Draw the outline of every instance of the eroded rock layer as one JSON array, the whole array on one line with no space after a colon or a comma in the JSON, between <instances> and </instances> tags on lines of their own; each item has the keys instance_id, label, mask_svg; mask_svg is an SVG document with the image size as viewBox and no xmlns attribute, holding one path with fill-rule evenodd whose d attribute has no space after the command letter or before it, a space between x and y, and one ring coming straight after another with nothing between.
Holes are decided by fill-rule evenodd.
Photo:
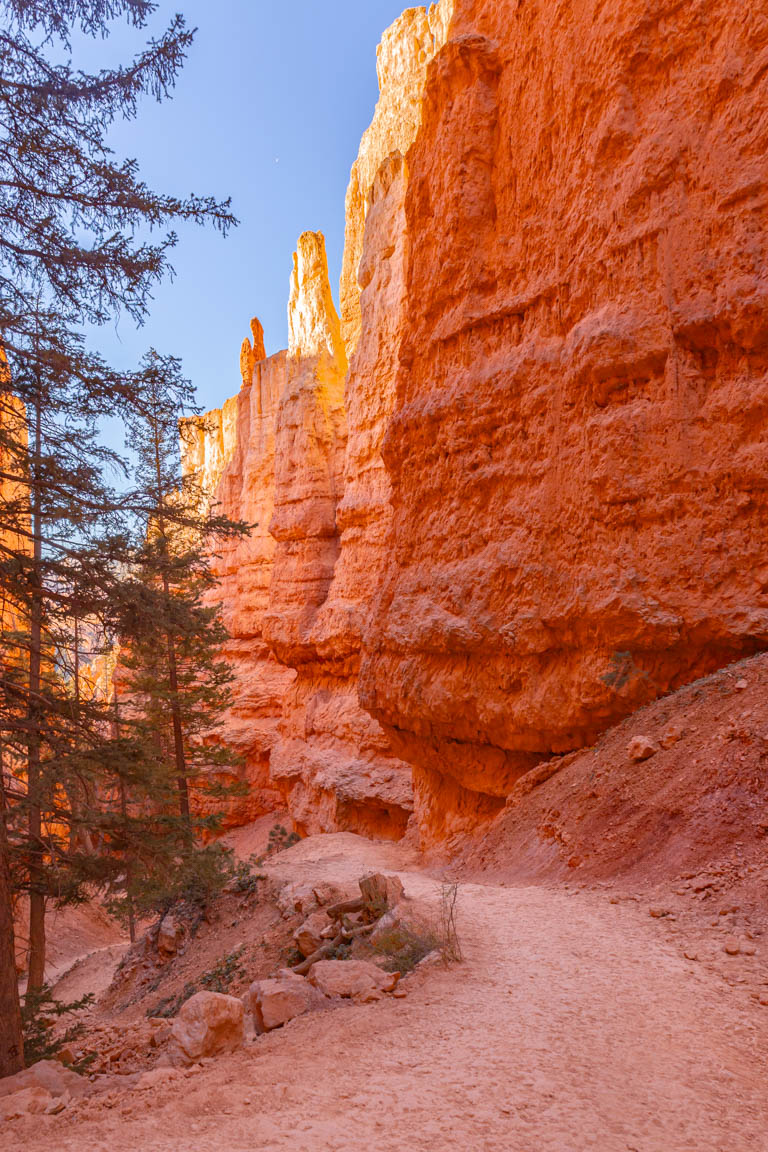
<instances>
[{"instance_id":1,"label":"eroded rock layer","mask_svg":"<svg viewBox=\"0 0 768 1152\"><path fill-rule=\"evenodd\" d=\"M422 843L437 844L495 815L522 773L546 758L591 744L601 732L648 701L767 644L768 302L766 207L768 203L768 27L758 7L737 10L725 0L596 3L444 0L436 7L408 10L385 36L379 54L380 101L350 178L340 320L332 303L321 237L307 233L299 242L291 290L289 351L267 362L250 344L243 352L244 375L275 371L265 457L222 447L223 471L210 481L227 512L262 525L222 575L234 646L269 700L269 731L259 763L265 790L277 786L304 831L349 829L393 837L404 832L411 808L410 770ZM229 418L254 422L247 384ZM198 468L218 452L205 439ZM241 573L254 563L252 589Z\"/></svg>"},{"instance_id":2,"label":"eroded rock layer","mask_svg":"<svg viewBox=\"0 0 768 1152\"><path fill-rule=\"evenodd\" d=\"M287 365L284 351L265 360L260 325L254 320L254 342L246 341L242 353L243 383L240 393L221 408L186 423L182 440L184 466L219 505L222 513L253 526L250 536L222 545L220 558L214 564L219 583L215 597L222 602L224 622L231 638L225 651L236 675L233 705L226 719L226 740L244 760L240 778L248 785L248 793L227 802L226 823L238 826L282 805L282 795L270 778L269 762L282 712L282 702L296 674L272 655L263 638L263 619L267 608L276 544L268 528L274 511L275 479L275 430L278 405L286 385ZM220 799L211 805L201 790L194 791L197 812L205 812L206 805L221 809Z\"/></svg>"},{"instance_id":3,"label":"eroded rock layer","mask_svg":"<svg viewBox=\"0 0 768 1152\"><path fill-rule=\"evenodd\" d=\"M420 131L410 153L405 212L409 242L406 323L401 330L395 404L383 456L392 488L393 534L361 668L360 700L385 726L414 770L420 820L429 837L440 840L502 802L516 777L537 759L592 743L601 731L652 698L767 643L768 575L765 564L768 391L768 303L766 207L768 192L768 25L762 12L717 1L572 5L459 0L447 43L428 68Z\"/></svg>"}]
</instances>

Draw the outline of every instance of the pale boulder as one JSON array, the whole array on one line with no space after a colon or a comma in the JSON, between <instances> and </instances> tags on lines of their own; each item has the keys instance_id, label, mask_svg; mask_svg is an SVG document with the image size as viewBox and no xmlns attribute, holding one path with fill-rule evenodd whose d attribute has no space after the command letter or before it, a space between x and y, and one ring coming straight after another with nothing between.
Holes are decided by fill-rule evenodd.
<instances>
[{"instance_id":1,"label":"pale boulder","mask_svg":"<svg viewBox=\"0 0 768 1152\"><path fill-rule=\"evenodd\" d=\"M244 1037L244 1007L241 999L217 993L204 991L193 995L182 1007L173 1024L169 1045L172 1056L184 1064L235 1050L242 1044Z\"/></svg>"},{"instance_id":2,"label":"pale boulder","mask_svg":"<svg viewBox=\"0 0 768 1152\"><path fill-rule=\"evenodd\" d=\"M31 1086L6 1095L0 1100L0 1120L7 1121L20 1118L24 1116L45 1113L56 1098L50 1093L40 1086Z\"/></svg>"},{"instance_id":3,"label":"pale boulder","mask_svg":"<svg viewBox=\"0 0 768 1152\"><path fill-rule=\"evenodd\" d=\"M53 1096L58 1097L68 1092L73 1098L89 1094L91 1090L88 1080L55 1060L42 1060L14 1075L0 1080L0 1098L26 1089L39 1088Z\"/></svg>"},{"instance_id":4,"label":"pale boulder","mask_svg":"<svg viewBox=\"0 0 768 1152\"><path fill-rule=\"evenodd\" d=\"M172 915L168 914L163 917L159 927L157 937L157 948L160 954L169 958L177 954L182 944L185 934L183 925Z\"/></svg>"},{"instance_id":5,"label":"pale boulder","mask_svg":"<svg viewBox=\"0 0 768 1152\"><path fill-rule=\"evenodd\" d=\"M326 911L320 910L311 915L293 934L293 938L300 952L305 958L311 956L322 944L325 938L323 933L332 926L332 921Z\"/></svg>"},{"instance_id":6,"label":"pale boulder","mask_svg":"<svg viewBox=\"0 0 768 1152\"><path fill-rule=\"evenodd\" d=\"M312 968L307 980L327 996L350 998L359 1004L380 999L384 992L392 992L397 984L400 974L385 972L374 964L366 961L348 960L320 960Z\"/></svg>"},{"instance_id":7,"label":"pale boulder","mask_svg":"<svg viewBox=\"0 0 768 1152\"><path fill-rule=\"evenodd\" d=\"M249 989L248 1000L256 1028L262 1032L269 1031L282 1026L294 1018L327 1006L327 997L318 989L302 977L292 973L284 973L278 978L268 979L254 982Z\"/></svg>"}]
</instances>

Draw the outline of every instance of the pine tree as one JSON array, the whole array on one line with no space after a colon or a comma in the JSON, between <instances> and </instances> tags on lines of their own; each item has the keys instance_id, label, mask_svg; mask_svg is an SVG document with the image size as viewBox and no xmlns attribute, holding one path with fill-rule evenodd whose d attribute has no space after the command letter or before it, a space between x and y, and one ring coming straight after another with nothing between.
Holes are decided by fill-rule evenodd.
<instances>
[{"instance_id":1,"label":"pine tree","mask_svg":"<svg viewBox=\"0 0 768 1152\"><path fill-rule=\"evenodd\" d=\"M132 499L144 515L145 534L134 556L138 587L137 603L143 600L145 628L134 626L124 661L130 697L140 708L145 724L159 737L166 757L174 763L181 818L190 822L189 780L208 771L232 766L234 756L216 736L223 713L230 704L231 669L220 653L227 636L218 606L209 599L215 580L211 568L212 554L220 541L248 532L248 527L217 513L190 476L181 475L178 434L189 411L190 383L182 377L179 361L150 352L144 360L140 374L141 405L129 420L129 443L136 460L136 487Z\"/></svg>"},{"instance_id":2,"label":"pine tree","mask_svg":"<svg viewBox=\"0 0 768 1152\"><path fill-rule=\"evenodd\" d=\"M193 35L178 15L164 34L127 66L88 75L52 59L51 44L68 47L74 30L101 37L119 15L141 28L157 6L149 0L0 0L3 26L0 30L0 340L9 364L0 395L0 600L3 628L0 723L3 759L3 833L0 837L0 1019L0 1072L13 1072L22 1062L13 958L12 891L24 886L30 893L30 988L40 986L45 960L44 907L47 896L77 882L69 848L74 816L66 796L103 784L104 701L79 701L62 653L72 646L67 634L74 620L109 620L117 597L116 564L124 549L121 498L110 491L102 476L111 456L97 443L97 419L134 407L141 378L116 373L87 349L79 333L84 323L103 323L123 310L140 322L154 282L167 270L173 231L154 243L141 238L148 228L165 228L177 220L211 221L224 231L233 220L227 205L196 197L183 200L154 193L140 181L135 161L116 162L106 143L106 132L115 117L134 117L143 94L162 100L171 90Z\"/></svg>"}]
</instances>

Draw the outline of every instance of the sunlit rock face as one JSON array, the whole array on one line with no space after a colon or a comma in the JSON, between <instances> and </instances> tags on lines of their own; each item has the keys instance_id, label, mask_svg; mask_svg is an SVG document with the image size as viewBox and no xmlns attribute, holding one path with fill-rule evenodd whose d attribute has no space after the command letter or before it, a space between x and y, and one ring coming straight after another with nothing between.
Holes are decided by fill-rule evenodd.
<instances>
[{"instance_id":1,"label":"sunlit rock face","mask_svg":"<svg viewBox=\"0 0 768 1152\"><path fill-rule=\"evenodd\" d=\"M299 240L291 286L289 350L265 362L258 328L240 358L245 379L274 372L262 456L239 447L254 437L253 403L224 410L197 452L226 511L260 525L222 569L225 610L266 729L258 761L264 803L279 792L304 832L348 828L386 837L403 834L413 804L423 845L442 844L496 814L519 775L546 757L580 747L651 699L768 642L767 520L768 320L766 269L767 105L761 70L768 34L758 10L725 3L624 0L610 8L491 0L445 0L429 9L409 9L384 36L378 59L381 98L351 173L339 317L332 302L321 236L309 233ZM252 725L242 710L244 742Z\"/></svg>"},{"instance_id":2,"label":"sunlit rock face","mask_svg":"<svg viewBox=\"0 0 768 1152\"><path fill-rule=\"evenodd\" d=\"M627 0L608 6L458 0L448 40L428 67L420 130L409 153L404 212L408 249L395 395L382 452L391 489L392 531L364 644L359 699L383 724L400 756L413 764L419 823L426 842L442 841L500 807L516 776L541 757L590 744L601 731L649 700L767 642L768 310L766 195L768 184L768 100L762 71L768 36L763 12L720 1Z\"/></svg>"},{"instance_id":3,"label":"sunlit rock face","mask_svg":"<svg viewBox=\"0 0 768 1152\"><path fill-rule=\"evenodd\" d=\"M277 424L276 498L271 530L277 542L265 631L266 639L281 660L297 669L297 677L285 700L282 723L270 766L272 779L284 790L294 822L304 832L346 829L394 839L403 834L412 808L410 770L391 756L388 743L377 723L359 708L356 691L360 630L353 616L362 604L363 611L375 584L375 568L360 571L352 602L330 596L338 587L344 545L339 510L347 479L347 414L344 401L347 355L329 285L323 238L310 232L300 239L291 283L287 380Z\"/></svg>"},{"instance_id":4,"label":"sunlit rock face","mask_svg":"<svg viewBox=\"0 0 768 1152\"><path fill-rule=\"evenodd\" d=\"M359 706L357 683L362 636L384 562L391 526L390 489L380 450L393 402L399 332L404 321L406 229L404 209L407 168L403 157L417 134L427 64L444 42L452 0L430 9L410 9L385 33L378 55L380 99L352 170L347 198L347 230L341 286L341 325L338 329L329 289L312 284L306 272L294 273L289 314L294 383L283 422L287 443L278 456L287 478L274 526L285 560L276 567L270 608L270 641L281 658L299 667L271 764L272 777L286 788L293 817L304 831L324 831L339 827L393 839L404 834L413 807L410 766L397 757L380 725ZM323 388L314 360L319 349L326 358L323 370L333 383ZM303 258L300 243L298 267L317 267L315 255ZM303 537L288 539L288 531L303 521ZM316 476L315 487L306 487L307 461ZM303 439L288 431L292 422L303 429ZM342 364L345 375L340 392L334 391ZM320 338L305 317L313 316ZM299 287L306 280L306 303ZM293 627L294 645L285 641ZM326 301L324 312L313 302Z\"/></svg>"},{"instance_id":5,"label":"sunlit rock face","mask_svg":"<svg viewBox=\"0 0 768 1152\"><path fill-rule=\"evenodd\" d=\"M234 699L223 729L227 742L243 759L243 765L234 778L248 783L247 794L224 802L226 825L240 825L283 805L282 795L269 778L269 763L285 696L296 674L272 656L263 638L263 618L267 608L276 544L269 530L274 508L275 478L275 428L279 401L286 385L286 353L265 359L260 325L253 321L254 343L246 341L242 352L243 384L240 393L219 409L184 424L182 439L184 467L219 505L219 512L252 525L251 535L222 546L213 567L219 579L214 599L221 601L224 622L231 637L224 652L235 672ZM192 800L198 814L222 809L222 801L195 789Z\"/></svg>"},{"instance_id":6,"label":"sunlit rock face","mask_svg":"<svg viewBox=\"0 0 768 1152\"><path fill-rule=\"evenodd\" d=\"M405 155L415 139L421 123L422 99L428 64L445 43L455 0L442 0L428 8L410 7L385 31L377 52L377 73L380 92L372 123L363 135L357 159L352 167L346 198L346 232L340 291L342 330L349 357L356 347L363 322L360 282L358 276L364 246L369 197L380 169L393 154ZM376 258L369 239L368 244L368 260Z\"/></svg>"}]
</instances>

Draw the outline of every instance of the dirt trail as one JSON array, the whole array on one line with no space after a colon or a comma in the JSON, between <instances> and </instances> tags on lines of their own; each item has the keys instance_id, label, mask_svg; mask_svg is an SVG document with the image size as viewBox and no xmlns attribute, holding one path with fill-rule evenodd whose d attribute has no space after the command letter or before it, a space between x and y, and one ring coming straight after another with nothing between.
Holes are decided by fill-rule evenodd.
<instances>
[{"instance_id":1,"label":"dirt trail","mask_svg":"<svg viewBox=\"0 0 768 1152\"><path fill-rule=\"evenodd\" d=\"M461 888L460 912L465 964L448 970L438 969L410 991L408 997L306 1017L185 1079L147 1093L116 1094L111 1102L81 1104L82 1113L15 1124L8 1152L50 1149L161 1152L273 1152L402 1152L408 1150L488 1152L768 1152L768 1010L689 961L661 935L645 908L610 903L605 894L538 887L489 887L467 884ZM344 834L307 840L276 860L269 870L290 879L353 880L372 867L399 871L408 896L434 899L439 882L413 869L400 849Z\"/></svg>"}]
</instances>

